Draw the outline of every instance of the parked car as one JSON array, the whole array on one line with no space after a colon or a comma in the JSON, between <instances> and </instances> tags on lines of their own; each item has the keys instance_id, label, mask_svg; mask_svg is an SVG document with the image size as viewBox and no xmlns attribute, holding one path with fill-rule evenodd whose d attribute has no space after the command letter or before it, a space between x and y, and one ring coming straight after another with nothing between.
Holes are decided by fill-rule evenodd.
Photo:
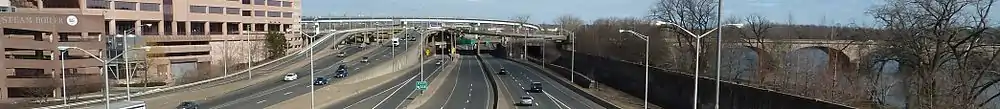
<instances>
[{"instance_id":1,"label":"parked car","mask_svg":"<svg viewBox=\"0 0 1000 109\"><path fill-rule=\"evenodd\" d=\"M297 79L298 78L297 74L293 73L288 73L284 76L283 80L286 81L292 81Z\"/></svg>"},{"instance_id":2,"label":"parked car","mask_svg":"<svg viewBox=\"0 0 1000 109\"><path fill-rule=\"evenodd\" d=\"M178 109L198 109L199 105L196 103L192 101L185 101L181 103L175 108Z\"/></svg>"},{"instance_id":3,"label":"parked car","mask_svg":"<svg viewBox=\"0 0 1000 109\"><path fill-rule=\"evenodd\" d=\"M325 85L329 83L329 79L324 77L319 77L317 78L316 78L314 83L312 84L317 85Z\"/></svg>"},{"instance_id":4,"label":"parked car","mask_svg":"<svg viewBox=\"0 0 1000 109\"><path fill-rule=\"evenodd\" d=\"M534 105L533 98L530 96L522 96L520 100L521 101L516 104L518 105L530 106Z\"/></svg>"}]
</instances>

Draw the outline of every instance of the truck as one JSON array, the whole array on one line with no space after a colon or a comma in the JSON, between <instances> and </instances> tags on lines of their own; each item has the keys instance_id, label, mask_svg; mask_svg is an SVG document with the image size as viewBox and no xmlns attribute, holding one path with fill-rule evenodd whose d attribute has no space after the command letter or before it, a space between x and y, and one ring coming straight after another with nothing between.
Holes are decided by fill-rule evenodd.
<instances>
[{"instance_id":1,"label":"truck","mask_svg":"<svg viewBox=\"0 0 1000 109\"><path fill-rule=\"evenodd\" d=\"M400 41L399 43L400 39L398 38L395 37L391 38L393 48L394 47L396 47L400 45Z\"/></svg>"}]
</instances>

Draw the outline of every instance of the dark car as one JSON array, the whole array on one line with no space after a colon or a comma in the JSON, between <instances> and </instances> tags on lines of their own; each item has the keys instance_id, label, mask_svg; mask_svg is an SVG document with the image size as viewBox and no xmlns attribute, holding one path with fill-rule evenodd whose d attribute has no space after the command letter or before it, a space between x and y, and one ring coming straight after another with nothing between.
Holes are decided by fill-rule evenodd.
<instances>
[{"instance_id":1,"label":"dark car","mask_svg":"<svg viewBox=\"0 0 1000 109\"><path fill-rule=\"evenodd\" d=\"M183 102L175 108L178 109L198 109L199 105L196 103L192 101L187 101Z\"/></svg>"},{"instance_id":2,"label":"dark car","mask_svg":"<svg viewBox=\"0 0 1000 109\"><path fill-rule=\"evenodd\" d=\"M314 83L312 84L317 85L325 85L329 83L329 79L328 79L324 77L320 77L316 78Z\"/></svg>"},{"instance_id":3,"label":"dark car","mask_svg":"<svg viewBox=\"0 0 1000 109\"><path fill-rule=\"evenodd\" d=\"M335 73L334 77L337 78L342 78L348 76L349 73L346 67L346 65L340 65Z\"/></svg>"},{"instance_id":4,"label":"dark car","mask_svg":"<svg viewBox=\"0 0 1000 109\"><path fill-rule=\"evenodd\" d=\"M500 75L504 75L508 74L507 70L506 70L503 68L502 67L498 73Z\"/></svg>"},{"instance_id":5,"label":"dark car","mask_svg":"<svg viewBox=\"0 0 1000 109\"><path fill-rule=\"evenodd\" d=\"M535 81L537 82L531 82L531 87L529 91L530 92L542 92L542 83L540 82Z\"/></svg>"}]
</instances>

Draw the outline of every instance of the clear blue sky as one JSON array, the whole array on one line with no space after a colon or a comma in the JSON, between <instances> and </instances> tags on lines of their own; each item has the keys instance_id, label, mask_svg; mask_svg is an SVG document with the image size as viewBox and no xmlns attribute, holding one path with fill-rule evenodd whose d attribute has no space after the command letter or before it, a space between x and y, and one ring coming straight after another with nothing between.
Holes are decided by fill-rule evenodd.
<instances>
[{"instance_id":1,"label":"clear blue sky","mask_svg":"<svg viewBox=\"0 0 1000 109\"><path fill-rule=\"evenodd\" d=\"M463 17L501 19L508 19L513 16L520 15L531 15L531 23L552 23L556 17L566 14L572 14L580 17L589 22L594 19L609 17L638 17L645 16L656 0L303 0L303 13L307 16L325 15L376 16L424 16L447 17ZM802 24L825 24L822 19L826 19L825 25L832 25L839 23L846 24L852 22L864 23L869 24L873 22L873 18L864 14L867 10L881 0L725 0L724 16L744 16L755 13L763 15L771 20L784 23L790 18L794 19L793 23Z\"/></svg>"}]
</instances>

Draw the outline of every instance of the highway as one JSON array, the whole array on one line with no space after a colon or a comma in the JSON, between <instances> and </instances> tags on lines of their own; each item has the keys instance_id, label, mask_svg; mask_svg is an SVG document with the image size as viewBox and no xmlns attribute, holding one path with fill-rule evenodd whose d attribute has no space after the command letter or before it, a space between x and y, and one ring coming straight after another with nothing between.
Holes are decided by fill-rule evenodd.
<instances>
[{"instance_id":1,"label":"highway","mask_svg":"<svg viewBox=\"0 0 1000 109\"><path fill-rule=\"evenodd\" d=\"M338 103L325 108L328 109L343 109L347 108L352 109L400 109L405 107L406 103L410 102L410 97L419 95L421 92L416 90L416 81L421 80L419 68L410 72L403 78L390 83L384 84L376 90L353 99L344 101L344 103ZM432 78L439 76L439 72L442 72L442 68L447 65L453 63L447 63L451 60L449 56L441 55L428 60L442 59L442 65L436 65L434 62L423 64L424 78ZM429 82L433 81L430 79L425 79Z\"/></svg>"},{"instance_id":2,"label":"highway","mask_svg":"<svg viewBox=\"0 0 1000 109\"><path fill-rule=\"evenodd\" d=\"M214 109L250 109L266 107L297 96L309 93L312 86L309 76L309 67L297 68L294 72L299 76L299 79L292 81L281 81L280 78L275 78L269 82L259 83L255 85L228 93L225 95L202 102L202 106ZM325 77L332 78L329 83L333 84L343 79L333 78L332 76L338 66L343 64L347 66L352 75L356 75L360 70L369 68L371 65L375 65L393 59L391 54L394 49L397 52L401 51L406 47L387 47L384 43L377 46L371 46L367 47L377 49L371 54L360 54L368 56L371 62L367 63L361 63L359 59L342 61L343 57L327 56L325 60L319 60L315 62L316 72L316 77ZM323 87L326 85L316 86L316 90ZM348 51L344 53L353 53L358 51ZM283 75L285 73L277 73Z\"/></svg>"},{"instance_id":3,"label":"highway","mask_svg":"<svg viewBox=\"0 0 1000 109\"><path fill-rule=\"evenodd\" d=\"M536 104L532 106L515 106L516 109L605 109L602 106L574 92L566 87L559 84L555 81L541 74L542 72L532 69L527 66L509 60L493 57L489 55L480 55L484 63L489 66L491 74L496 74L502 68L508 70L508 75L498 75L496 80L498 87L506 87L507 90L503 90L504 88L497 89L500 91L508 91L505 95L497 95L501 97L507 97L514 103L520 102L520 96L531 96ZM531 88L531 83L536 81L541 82L542 84L542 93L528 93L527 90ZM515 105L513 104L497 104L500 105Z\"/></svg>"},{"instance_id":4,"label":"highway","mask_svg":"<svg viewBox=\"0 0 1000 109\"><path fill-rule=\"evenodd\" d=\"M438 109L442 108L447 109L492 109L491 105L494 98L492 93L494 93L486 76L487 73L483 71L483 67L475 56L467 55L463 55L458 58L460 62L458 64L460 65L447 77L456 77L454 78L447 78L439 92L432 95L427 103L419 107L421 109Z\"/></svg>"}]
</instances>

